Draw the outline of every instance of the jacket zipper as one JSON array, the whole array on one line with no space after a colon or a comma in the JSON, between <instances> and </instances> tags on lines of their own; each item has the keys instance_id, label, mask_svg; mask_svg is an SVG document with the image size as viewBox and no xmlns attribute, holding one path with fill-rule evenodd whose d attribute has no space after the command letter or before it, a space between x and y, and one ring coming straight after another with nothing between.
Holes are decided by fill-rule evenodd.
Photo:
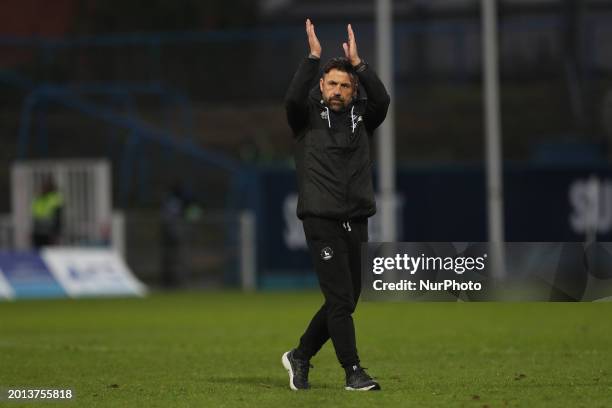
<instances>
[{"instance_id":1,"label":"jacket zipper","mask_svg":"<svg viewBox=\"0 0 612 408\"><path fill-rule=\"evenodd\" d=\"M346 145L345 158L346 162L345 169L345 178L346 182L345 199L345 210L347 221L349 214L349 198L350 180L349 167L350 161L348 155L348 150L350 142L351 134L347 134L346 137L347 144Z\"/></svg>"}]
</instances>

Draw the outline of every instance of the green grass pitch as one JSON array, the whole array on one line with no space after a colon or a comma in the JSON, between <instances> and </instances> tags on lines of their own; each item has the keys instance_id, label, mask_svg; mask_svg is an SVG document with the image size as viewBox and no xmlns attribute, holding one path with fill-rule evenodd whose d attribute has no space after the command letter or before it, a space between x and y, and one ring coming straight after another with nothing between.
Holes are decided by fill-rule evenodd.
<instances>
[{"instance_id":1,"label":"green grass pitch","mask_svg":"<svg viewBox=\"0 0 612 408\"><path fill-rule=\"evenodd\" d=\"M72 388L77 396L70 402L30 402L26 404L0 400L1 406L156 407L304 407L612 407L612 303L360 303L355 316L359 349L363 364L382 383L382 392L356 393L343 390L343 373L336 360L330 342L312 362L311 391L291 392L280 361L282 353L296 344L297 339L322 300L315 292L241 294L236 292L197 293L154 294L144 299L107 299L0 302L0 388L47 388Z\"/></svg>"}]
</instances>

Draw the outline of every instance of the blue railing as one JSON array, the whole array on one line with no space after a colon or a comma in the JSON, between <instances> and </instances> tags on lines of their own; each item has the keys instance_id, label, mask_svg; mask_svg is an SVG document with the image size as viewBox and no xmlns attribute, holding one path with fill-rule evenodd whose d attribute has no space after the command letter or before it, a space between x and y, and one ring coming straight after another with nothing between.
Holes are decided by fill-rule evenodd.
<instances>
[{"instance_id":1,"label":"blue railing","mask_svg":"<svg viewBox=\"0 0 612 408\"><path fill-rule=\"evenodd\" d=\"M0 81L26 90L27 95L23 102L17 152L17 158L25 158L31 143L32 121L37 120L37 134L34 140L35 148L44 154L48 144L44 105L49 102L59 103L87 116L96 118L110 124L112 129L127 129L131 134L124 144L121 162L122 183L120 190L124 201L131 187L129 174L138 159L141 143L154 143L237 175L245 172L240 163L223 154L199 147L189 139L189 135L194 133L193 116L188 98L180 92L169 88L159 79L143 82L128 82L106 81L75 84L59 84L39 83L12 72L0 71ZM44 60L53 59L58 51L68 49L104 47L112 48L138 46L151 48L152 70L160 63L161 47L168 45L187 45L197 43L235 43L239 42L269 40L274 42L303 41L303 27L294 25L240 30L196 32L145 33L116 34L62 38L0 36L0 47L16 47L33 48L39 50ZM401 23L395 25L395 48L405 37L421 33L449 36L453 38L453 58L458 79L464 78L467 71L466 50L468 46L468 37L479 33L478 18L457 20ZM134 96L140 94L159 95L164 106L180 106L182 114L182 127L187 130L187 140L180 138L168 130L156 128L138 118L133 108ZM528 31L538 29L559 30L563 28L563 21L558 17L552 15L543 17L509 18L501 23L502 32ZM599 48L594 45L595 34L599 28L607 26L612 13L598 16L589 16L584 26L585 60L589 72L599 58L598 53ZM113 98L113 104L124 108L125 115L116 113L113 109L87 101L83 95L107 95ZM323 23L317 26L323 36L339 33L338 24ZM373 39L375 26L371 23L360 23L360 36ZM117 140L118 136L112 131L108 140ZM244 185L244 181L238 181L232 185ZM33 115L36 107L38 116L35 120ZM233 192L231 196L239 196L238 192ZM140 177L143 184L146 177Z\"/></svg>"},{"instance_id":2,"label":"blue railing","mask_svg":"<svg viewBox=\"0 0 612 408\"><path fill-rule=\"evenodd\" d=\"M146 195L147 168L146 160L140 160L142 143L152 143L164 148L167 153L174 152L190 157L201 163L219 168L229 173L236 180L230 183L237 191L228 191L227 206L236 209L241 207L240 192L244 192L248 178L245 167L238 161L220 153L204 149L194 143L192 133L187 133L180 138L167 129L160 129L138 118L132 106L133 96L137 94L149 94L160 95L167 102L175 102L182 107L184 128L193 131L193 116L187 99L180 93L166 89L158 83L83 83L71 86L48 84L36 85L32 80L13 74L7 76L4 72L0 77L0 81L24 88L28 92L22 105L16 155L17 159L26 159L30 148L33 123L37 125L37 132L34 146L37 152L44 155L48 145L48 132L46 124L46 107L48 103L56 103L71 109L85 116L100 120L110 125L112 129L122 129L130 131L130 136L124 141L120 173L120 201L125 205L131 186L132 174L135 167L139 166L141 195ZM122 101L127 108L127 114L119 114L115 110L86 100L81 96L94 94L110 95Z\"/></svg>"}]
</instances>

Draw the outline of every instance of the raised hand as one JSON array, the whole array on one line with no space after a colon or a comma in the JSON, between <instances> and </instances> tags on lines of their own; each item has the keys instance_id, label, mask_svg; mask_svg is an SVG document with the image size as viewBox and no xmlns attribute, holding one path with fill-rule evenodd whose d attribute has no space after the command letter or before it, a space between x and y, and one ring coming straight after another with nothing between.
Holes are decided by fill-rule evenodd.
<instances>
[{"instance_id":1,"label":"raised hand","mask_svg":"<svg viewBox=\"0 0 612 408\"><path fill-rule=\"evenodd\" d=\"M318 58L320 58L322 50L321 46L315 32L315 27L308 18L306 21L306 31L308 39L310 50L310 54Z\"/></svg>"},{"instance_id":2,"label":"raised hand","mask_svg":"<svg viewBox=\"0 0 612 408\"><path fill-rule=\"evenodd\" d=\"M358 55L356 42L354 33L350 24L349 23L347 27L348 39L348 43L346 42L343 43L343 47L346 57L353 66L356 66L361 63L361 59Z\"/></svg>"}]
</instances>

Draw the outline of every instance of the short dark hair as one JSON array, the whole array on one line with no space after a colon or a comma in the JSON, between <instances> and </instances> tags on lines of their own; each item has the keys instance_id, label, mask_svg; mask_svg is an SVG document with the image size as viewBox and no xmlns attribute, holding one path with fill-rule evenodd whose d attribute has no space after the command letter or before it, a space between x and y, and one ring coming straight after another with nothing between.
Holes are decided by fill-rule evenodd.
<instances>
[{"instance_id":1,"label":"short dark hair","mask_svg":"<svg viewBox=\"0 0 612 408\"><path fill-rule=\"evenodd\" d=\"M351 80L356 87L358 84L358 78L353 67L347 58L343 57L335 57L327 61L323 67L323 75L327 74L327 73L333 69L336 69L340 71L348 73L351 78Z\"/></svg>"}]
</instances>

